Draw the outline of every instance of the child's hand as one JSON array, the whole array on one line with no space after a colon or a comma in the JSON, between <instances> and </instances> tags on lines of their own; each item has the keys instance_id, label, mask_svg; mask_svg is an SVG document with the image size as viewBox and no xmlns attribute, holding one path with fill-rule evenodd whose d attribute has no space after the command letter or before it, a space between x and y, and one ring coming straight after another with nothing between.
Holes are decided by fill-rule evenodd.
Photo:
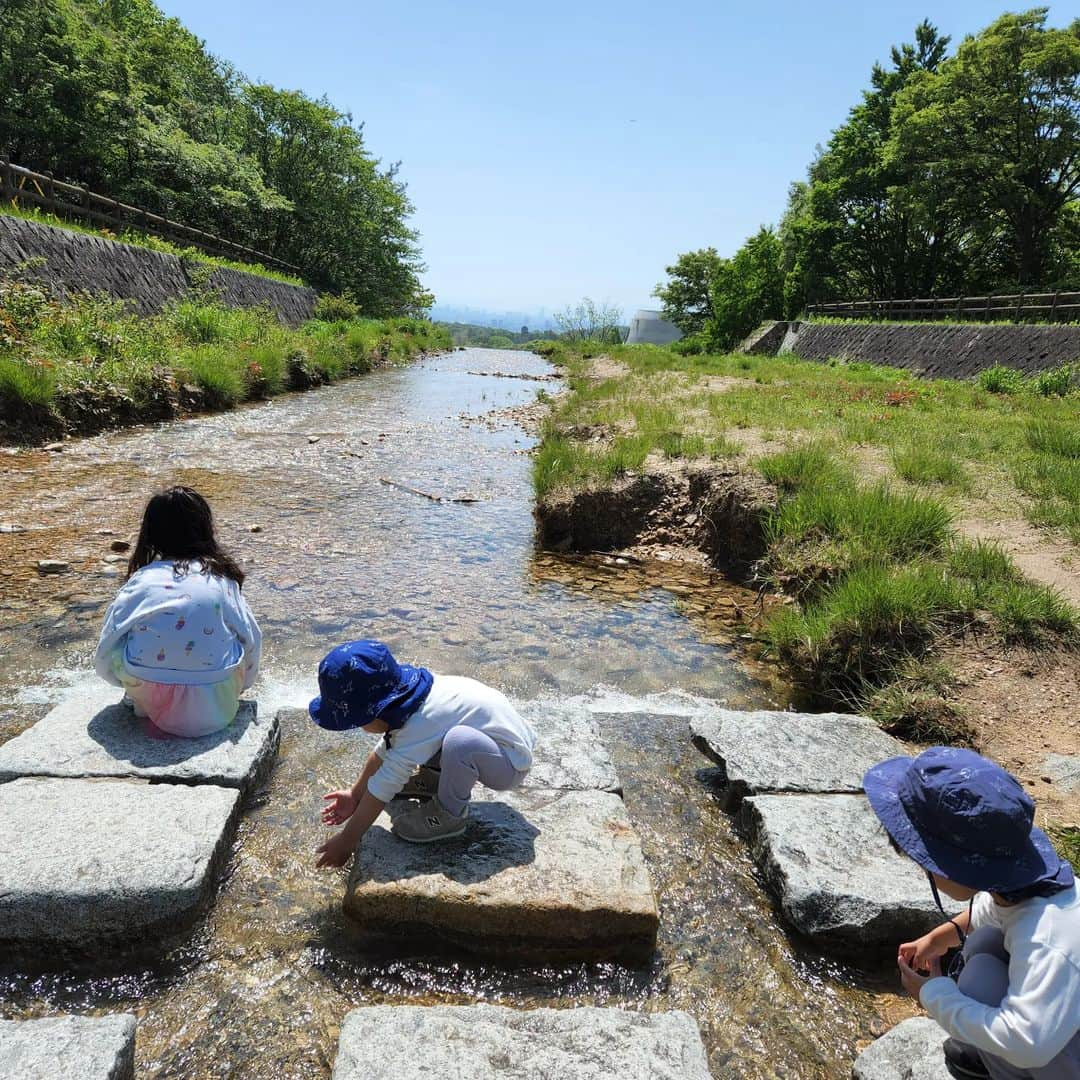
<instances>
[{"instance_id":1,"label":"child's hand","mask_svg":"<svg viewBox=\"0 0 1080 1080\"><path fill-rule=\"evenodd\" d=\"M357 801L350 790L337 790L323 796L324 800L328 805L324 806L321 817L323 823L330 826L334 826L342 824L352 816L357 807Z\"/></svg>"},{"instance_id":2,"label":"child's hand","mask_svg":"<svg viewBox=\"0 0 1080 1080\"><path fill-rule=\"evenodd\" d=\"M904 990L917 1001L922 988L930 979L941 975L940 962L936 958L929 961L929 974L921 974L901 957L897 958L901 981Z\"/></svg>"},{"instance_id":3,"label":"child's hand","mask_svg":"<svg viewBox=\"0 0 1080 1080\"><path fill-rule=\"evenodd\" d=\"M316 849L319 858L316 863L316 868L332 867L343 868L355 851L355 843L342 831L332 836Z\"/></svg>"},{"instance_id":4,"label":"child's hand","mask_svg":"<svg viewBox=\"0 0 1080 1080\"><path fill-rule=\"evenodd\" d=\"M925 972L931 969L932 964L944 956L947 951L948 947L937 933L931 932L912 942L904 943L899 946L898 957L917 972Z\"/></svg>"}]
</instances>

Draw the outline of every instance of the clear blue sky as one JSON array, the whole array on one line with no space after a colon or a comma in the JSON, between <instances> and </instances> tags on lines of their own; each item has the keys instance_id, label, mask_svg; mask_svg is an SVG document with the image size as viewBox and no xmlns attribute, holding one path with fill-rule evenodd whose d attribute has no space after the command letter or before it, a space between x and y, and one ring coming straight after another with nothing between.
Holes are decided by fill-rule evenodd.
<instances>
[{"instance_id":1,"label":"clear blue sky","mask_svg":"<svg viewBox=\"0 0 1080 1080\"><path fill-rule=\"evenodd\" d=\"M974 0L892 0L888 3L849 2L672 0L666 5L623 0L547 0L543 3L413 0L376 3L341 0L159 0L163 8L252 78L328 97L363 123L369 149L385 161L401 161L429 269L425 281L441 302L496 309L557 309L586 295L631 309L651 305L650 292L678 252L711 245L728 255L761 224L778 221L790 182L803 176L817 144L826 140L867 83L871 66L927 16L956 40L983 27L1008 7ZM1071 14L1056 2L1050 18L1063 25Z\"/></svg>"}]
</instances>

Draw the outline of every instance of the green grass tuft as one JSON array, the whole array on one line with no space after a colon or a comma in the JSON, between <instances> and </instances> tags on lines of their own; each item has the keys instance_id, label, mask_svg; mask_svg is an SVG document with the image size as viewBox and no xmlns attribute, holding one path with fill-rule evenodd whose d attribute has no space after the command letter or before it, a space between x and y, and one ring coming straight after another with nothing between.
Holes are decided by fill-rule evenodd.
<instances>
[{"instance_id":1,"label":"green grass tuft","mask_svg":"<svg viewBox=\"0 0 1080 1080\"><path fill-rule=\"evenodd\" d=\"M894 447L892 456L894 468L898 476L912 483L923 485L935 484L963 490L969 486L969 476L957 456L949 452L927 446L910 444L902 447Z\"/></svg>"},{"instance_id":2,"label":"green grass tuft","mask_svg":"<svg viewBox=\"0 0 1080 1080\"><path fill-rule=\"evenodd\" d=\"M21 358L0 356L0 401L6 409L15 412L22 408L40 409L48 407L52 400L56 389L55 381L51 371L42 364Z\"/></svg>"}]
</instances>

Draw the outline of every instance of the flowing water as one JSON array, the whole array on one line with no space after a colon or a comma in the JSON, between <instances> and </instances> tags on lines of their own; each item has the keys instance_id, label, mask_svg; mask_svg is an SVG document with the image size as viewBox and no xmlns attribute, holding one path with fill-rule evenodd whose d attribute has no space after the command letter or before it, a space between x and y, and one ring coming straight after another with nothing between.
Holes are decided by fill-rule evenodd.
<instances>
[{"instance_id":1,"label":"flowing water","mask_svg":"<svg viewBox=\"0 0 1080 1080\"><path fill-rule=\"evenodd\" d=\"M189 482L211 498L222 535L251 574L245 590L267 638L259 693L260 709L303 704L314 694L316 662L331 644L357 636L381 636L404 659L491 682L519 699L576 697L600 714L662 906L656 960L643 971L607 965L512 969L409 949L374 952L355 947L339 910L344 875L312 869L320 794L352 780L360 763L349 738L288 724L274 776L245 816L227 875L209 915L158 962L123 960L55 972L0 969L0 1016L131 1010L139 1016L138 1073L146 1077L329 1077L340 1019L359 1004L496 1002L518 1006L590 1004L691 1011L701 1025L715 1077L842 1077L880 1015L899 1007L878 983L795 945L780 927L729 820L710 795L704 761L689 745L685 721L708 698L747 708L783 705L788 698L773 671L745 656L737 613L753 610L754 596L702 570L555 556L534 551L528 452L533 441L514 420L550 376L539 357L513 352L468 349L241 411L70 443L63 453L23 452L0 458L0 742L26 727L86 675L101 616L119 582L123 559L109 551L112 541L133 536L146 495L162 483ZM38 558L63 558L72 571L52 578L36 573Z\"/></svg>"}]
</instances>

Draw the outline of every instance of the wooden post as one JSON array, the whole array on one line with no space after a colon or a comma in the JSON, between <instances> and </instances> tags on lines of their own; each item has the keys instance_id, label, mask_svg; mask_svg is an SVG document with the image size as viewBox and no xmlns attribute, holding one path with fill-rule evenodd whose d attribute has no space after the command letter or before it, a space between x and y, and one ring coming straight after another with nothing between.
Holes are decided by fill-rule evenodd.
<instances>
[{"instance_id":1,"label":"wooden post","mask_svg":"<svg viewBox=\"0 0 1080 1080\"><path fill-rule=\"evenodd\" d=\"M1057 290L1053 295L1050 313L1050 321L1054 321L1056 316L1056 311L1060 294L1060 290Z\"/></svg>"},{"instance_id":2,"label":"wooden post","mask_svg":"<svg viewBox=\"0 0 1080 1080\"><path fill-rule=\"evenodd\" d=\"M0 188L4 201L8 201L14 197L14 183L12 170L10 162L3 158L0 162Z\"/></svg>"},{"instance_id":3,"label":"wooden post","mask_svg":"<svg viewBox=\"0 0 1080 1080\"><path fill-rule=\"evenodd\" d=\"M985 317L984 315L986 321L989 321L989 317L991 308L992 300L992 295L988 293L986 300Z\"/></svg>"},{"instance_id":4,"label":"wooden post","mask_svg":"<svg viewBox=\"0 0 1080 1080\"><path fill-rule=\"evenodd\" d=\"M1021 322L1021 312L1024 298L1026 294L1024 293L1020 293L1017 302L1016 310L1014 314L1014 322Z\"/></svg>"},{"instance_id":5,"label":"wooden post","mask_svg":"<svg viewBox=\"0 0 1080 1080\"><path fill-rule=\"evenodd\" d=\"M57 200L56 201L54 174L50 170L46 170L44 174L45 180L45 194L48 201L48 206L50 210L55 209Z\"/></svg>"}]
</instances>

